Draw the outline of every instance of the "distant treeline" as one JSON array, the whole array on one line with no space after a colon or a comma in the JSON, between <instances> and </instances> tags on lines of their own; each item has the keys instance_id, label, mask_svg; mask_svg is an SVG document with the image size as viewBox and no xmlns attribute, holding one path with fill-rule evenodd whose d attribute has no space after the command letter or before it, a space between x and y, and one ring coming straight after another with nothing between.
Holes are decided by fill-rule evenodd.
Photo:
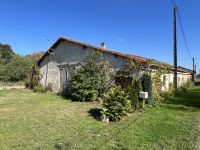
<instances>
[{"instance_id":1,"label":"distant treeline","mask_svg":"<svg viewBox=\"0 0 200 150\"><path fill-rule=\"evenodd\" d=\"M29 74L32 68L45 52L41 52L43 51L34 52L30 55L28 55L22 56L15 53L12 49L10 45L6 44L1 44L0 42L0 81L5 82L16 82L25 80Z\"/></svg>"}]
</instances>

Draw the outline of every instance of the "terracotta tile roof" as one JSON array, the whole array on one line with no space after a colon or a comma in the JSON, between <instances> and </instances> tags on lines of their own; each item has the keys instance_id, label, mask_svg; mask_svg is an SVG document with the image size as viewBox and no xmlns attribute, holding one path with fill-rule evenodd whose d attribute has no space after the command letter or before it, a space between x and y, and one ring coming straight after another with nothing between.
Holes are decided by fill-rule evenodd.
<instances>
[{"instance_id":1,"label":"terracotta tile roof","mask_svg":"<svg viewBox=\"0 0 200 150\"><path fill-rule=\"evenodd\" d=\"M178 70L188 73L193 73L193 70L180 66L178 66Z\"/></svg>"},{"instance_id":2,"label":"terracotta tile roof","mask_svg":"<svg viewBox=\"0 0 200 150\"><path fill-rule=\"evenodd\" d=\"M64 37L62 37L58 39L51 47L43 56L38 62L39 65L40 63L48 54L48 52L52 52L54 48L56 48L58 44L59 44L64 41L65 41L81 45L95 49L106 53L112 54L118 56L132 59L139 62L146 62L147 60L146 58L134 55L132 55L126 54L111 50L102 48L103 47L94 46L89 44L74 40Z\"/></svg>"}]
</instances>

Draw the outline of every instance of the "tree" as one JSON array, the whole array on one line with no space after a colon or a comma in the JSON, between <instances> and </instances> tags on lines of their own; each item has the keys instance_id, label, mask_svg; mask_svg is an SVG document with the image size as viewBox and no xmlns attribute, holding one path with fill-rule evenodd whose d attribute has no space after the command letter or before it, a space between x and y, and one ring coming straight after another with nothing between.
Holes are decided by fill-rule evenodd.
<instances>
[{"instance_id":1,"label":"tree","mask_svg":"<svg viewBox=\"0 0 200 150\"><path fill-rule=\"evenodd\" d=\"M72 78L72 96L78 101L92 101L97 100L99 93L101 81L100 83L100 71L99 64L97 58L95 54L92 55L88 56L82 64L79 69L75 70L75 71Z\"/></svg>"},{"instance_id":2,"label":"tree","mask_svg":"<svg viewBox=\"0 0 200 150\"><path fill-rule=\"evenodd\" d=\"M34 51L31 55L27 55L36 62L40 60L45 53L46 52L40 51Z\"/></svg>"},{"instance_id":3,"label":"tree","mask_svg":"<svg viewBox=\"0 0 200 150\"><path fill-rule=\"evenodd\" d=\"M35 52L31 55L23 56L18 55L14 53L10 45L6 44L1 44L0 42L0 81L9 82L17 82L23 80L25 80L30 73L32 69L32 68L41 57L44 54L41 52Z\"/></svg>"},{"instance_id":4,"label":"tree","mask_svg":"<svg viewBox=\"0 0 200 150\"><path fill-rule=\"evenodd\" d=\"M142 87L141 81L139 79L135 79L137 80L134 80L133 86L130 86L128 91L129 93L129 98L131 101L131 103L133 110L138 110L139 108L140 101L139 96L139 92L141 92L143 90Z\"/></svg>"},{"instance_id":5,"label":"tree","mask_svg":"<svg viewBox=\"0 0 200 150\"><path fill-rule=\"evenodd\" d=\"M130 101L131 99L131 105L133 110L138 110L139 108L139 100L137 90L135 86L130 86L128 90L129 96Z\"/></svg>"},{"instance_id":6,"label":"tree","mask_svg":"<svg viewBox=\"0 0 200 150\"><path fill-rule=\"evenodd\" d=\"M101 80L100 94L102 94L108 91L112 86L112 84L114 80L114 70L113 72L112 67L108 61L102 61L99 63L100 71L100 82Z\"/></svg>"},{"instance_id":7,"label":"tree","mask_svg":"<svg viewBox=\"0 0 200 150\"><path fill-rule=\"evenodd\" d=\"M0 57L1 61L5 64L9 63L13 57L14 54L15 56L15 54L12 49L10 45L6 44L1 44L0 42Z\"/></svg>"},{"instance_id":8,"label":"tree","mask_svg":"<svg viewBox=\"0 0 200 150\"><path fill-rule=\"evenodd\" d=\"M28 73L25 80L24 80L26 88L28 88L32 90L36 88L36 87L41 85L39 85L40 77L40 72L38 67L36 63L33 67L32 65L32 67Z\"/></svg>"},{"instance_id":9,"label":"tree","mask_svg":"<svg viewBox=\"0 0 200 150\"><path fill-rule=\"evenodd\" d=\"M9 64L7 67L8 73L8 75L10 79L9 80L13 82L24 80L30 71L33 64L33 62L29 57L25 57L17 55L13 58L13 59Z\"/></svg>"},{"instance_id":10,"label":"tree","mask_svg":"<svg viewBox=\"0 0 200 150\"><path fill-rule=\"evenodd\" d=\"M141 79L136 79L134 84L135 84L136 89L139 96L139 92L142 92L143 91L142 84L140 80Z\"/></svg>"}]
</instances>

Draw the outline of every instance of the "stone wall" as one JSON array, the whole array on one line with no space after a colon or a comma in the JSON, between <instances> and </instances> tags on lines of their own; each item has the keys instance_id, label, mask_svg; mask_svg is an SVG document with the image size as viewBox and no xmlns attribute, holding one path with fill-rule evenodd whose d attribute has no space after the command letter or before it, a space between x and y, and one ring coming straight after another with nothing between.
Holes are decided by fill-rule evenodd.
<instances>
[{"instance_id":1,"label":"stone wall","mask_svg":"<svg viewBox=\"0 0 200 150\"><path fill-rule=\"evenodd\" d=\"M165 91L169 89L170 84L173 84L174 76L173 72L168 73L170 74L165 74L161 76L162 83L164 80L165 82L165 86L162 87L162 90ZM187 73L178 72L177 79L178 77L177 83L178 81L178 85L179 87L185 83L188 83L186 82L191 81L192 77L192 75Z\"/></svg>"},{"instance_id":2,"label":"stone wall","mask_svg":"<svg viewBox=\"0 0 200 150\"><path fill-rule=\"evenodd\" d=\"M76 44L67 41L63 41L55 48L53 52L51 52L49 56L45 57L40 64L41 83L44 87L51 83L53 92L59 93L61 89L61 78L60 80L61 74L61 70L64 69L62 66L77 64L81 63L88 55L96 51L95 49ZM111 54L103 52L102 55L103 58L110 63L115 71L122 70L124 69L126 62L127 64L128 59L126 58Z\"/></svg>"}]
</instances>

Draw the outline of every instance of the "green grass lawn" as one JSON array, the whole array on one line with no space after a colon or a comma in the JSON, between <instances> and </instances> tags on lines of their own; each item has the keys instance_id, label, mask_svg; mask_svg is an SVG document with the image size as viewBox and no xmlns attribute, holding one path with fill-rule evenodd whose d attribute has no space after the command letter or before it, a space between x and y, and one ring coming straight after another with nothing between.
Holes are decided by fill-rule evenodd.
<instances>
[{"instance_id":1,"label":"green grass lawn","mask_svg":"<svg viewBox=\"0 0 200 150\"><path fill-rule=\"evenodd\" d=\"M159 105L148 109L141 113L131 114L122 121L117 123L104 123L97 120L92 116L90 112L95 112L95 109L100 107L97 103L85 103L73 102L55 94L48 93L40 94L25 90L8 90L0 91L0 149L85 149L164 149L196 149L197 137L199 134L198 125L200 125L200 87L195 87L178 97L169 99L168 101Z\"/></svg>"}]
</instances>

